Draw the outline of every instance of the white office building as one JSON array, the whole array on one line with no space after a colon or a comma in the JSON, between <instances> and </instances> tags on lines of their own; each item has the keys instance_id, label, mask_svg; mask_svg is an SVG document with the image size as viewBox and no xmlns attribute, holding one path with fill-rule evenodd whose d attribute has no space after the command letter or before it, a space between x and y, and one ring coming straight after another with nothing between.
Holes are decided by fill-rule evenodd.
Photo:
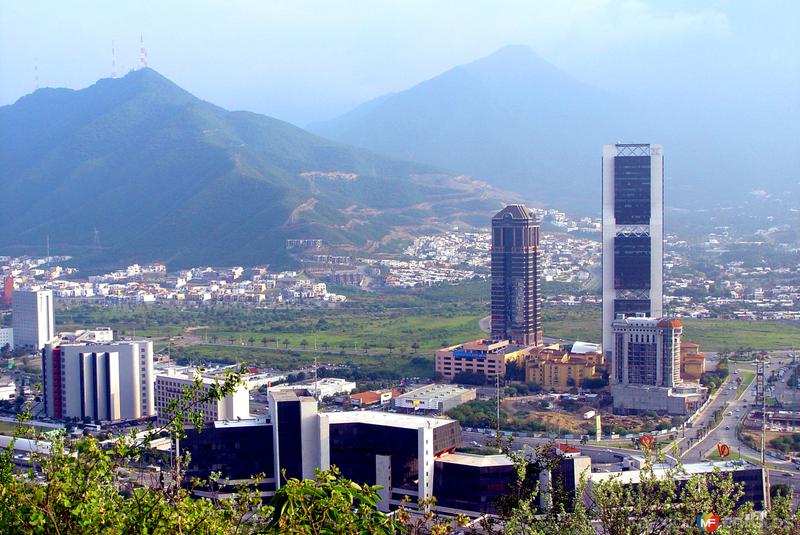
<instances>
[{"instance_id":1,"label":"white office building","mask_svg":"<svg viewBox=\"0 0 800 535\"><path fill-rule=\"evenodd\" d=\"M214 377L204 376L195 370L187 370L179 371L174 368L169 368L165 373L157 374L155 387L156 399L156 410L159 425L166 423L172 418L168 411L171 400L181 400L184 395L195 383L195 377L200 377L202 392L198 392L198 397L206 396L214 384L224 382L224 377ZM219 420L231 420L246 419L250 417L249 408L249 392L247 382L245 381L235 389L235 391L224 398L219 400L207 400L189 408L189 410L198 410L203 414L204 423L209 424Z\"/></svg>"},{"instance_id":2,"label":"white office building","mask_svg":"<svg viewBox=\"0 0 800 535\"><path fill-rule=\"evenodd\" d=\"M46 346L42 358L45 406L47 416L54 418L88 418L101 421L110 421L145 418L155 415L153 352L152 342L148 340L129 340L109 342L87 342L65 343L59 340Z\"/></svg>"},{"instance_id":3,"label":"white office building","mask_svg":"<svg viewBox=\"0 0 800 535\"><path fill-rule=\"evenodd\" d=\"M0 328L0 349L8 345L10 349L14 349L14 336L12 328Z\"/></svg>"},{"instance_id":4,"label":"white office building","mask_svg":"<svg viewBox=\"0 0 800 535\"><path fill-rule=\"evenodd\" d=\"M52 291L48 290L29 291L25 290L15 290L13 294L12 315L12 324L14 331L14 339L17 347L25 347L38 351L55 337L53 296Z\"/></svg>"},{"instance_id":5,"label":"white office building","mask_svg":"<svg viewBox=\"0 0 800 535\"><path fill-rule=\"evenodd\" d=\"M603 274L603 311L602 342L604 355L607 361L611 361L614 342L612 323L618 314L631 315L642 313L655 319L663 315L663 220L664 162L662 145L645 144L616 144L604 146L602 161L602 220L603 242L602 270Z\"/></svg>"}]
</instances>

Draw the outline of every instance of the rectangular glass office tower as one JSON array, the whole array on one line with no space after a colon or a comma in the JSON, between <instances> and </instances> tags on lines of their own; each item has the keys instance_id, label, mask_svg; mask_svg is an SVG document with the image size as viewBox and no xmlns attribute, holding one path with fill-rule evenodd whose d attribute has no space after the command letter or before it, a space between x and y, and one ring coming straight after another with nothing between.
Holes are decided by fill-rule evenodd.
<instances>
[{"instance_id":1,"label":"rectangular glass office tower","mask_svg":"<svg viewBox=\"0 0 800 535\"><path fill-rule=\"evenodd\" d=\"M603 322L602 341L604 354L610 363L614 344L612 323L618 314L632 315L643 313L652 318L660 318L663 313L662 279L663 275L663 149L661 145L641 144L604 145L602 163L603 189L602 209L603 249L602 263L603 281Z\"/></svg>"}]
</instances>

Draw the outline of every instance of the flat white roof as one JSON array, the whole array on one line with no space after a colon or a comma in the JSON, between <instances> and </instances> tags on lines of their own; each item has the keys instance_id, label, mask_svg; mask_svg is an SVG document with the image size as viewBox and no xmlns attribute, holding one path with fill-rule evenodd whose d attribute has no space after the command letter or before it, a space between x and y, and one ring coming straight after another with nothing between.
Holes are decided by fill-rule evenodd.
<instances>
[{"instance_id":1,"label":"flat white roof","mask_svg":"<svg viewBox=\"0 0 800 535\"><path fill-rule=\"evenodd\" d=\"M466 392L476 390L474 389L469 389L454 385L446 384L428 384L399 396L399 398L412 399L448 398L454 396L460 395Z\"/></svg>"},{"instance_id":2,"label":"flat white roof","mask_svg":"<svg viewBox=\"0 0 800 535\"><path fill-rule=\"evenodd\" d=\"M450 419L434 418L410 415L372 411L348 411L342 412L319 413L321 417L327 417L330 424L359 423L411 429L418 429L427 427L434 428L443 426L454 421Z\"/></svg>"},{"instance_id":3,"label":"flat white roof","mask_svg":"<svg viewBox=\"0 0 800 535\"><path fill-rule=\"evenodd\" d=\"M573 354L584 354L594 352L601 352L600 344L591 343L579 341L575 341L572 347L571 352Z\"/></svg>"},{"instance_id":4,"label":"flat white roof","mask_svg":"<svg viewBox=\"0 0 800 535\"><path fill-rule=\"evenodd\" d=\"M476 454L471 454L455 452L443 455L435 460L442 462L454 463L481 467L492 466L506 466L513 465L513 461L508 456L501 454L484 455Z\"/></svg>"},{"instance_id":5,"label":"flat white roof","mask_svg":"<svg viewBox=\"0 0 800 535\"><path fill-rule=\"evenodd\" d=\"M722 472L749 469L760 469L760 467L745 461L740 461L735 461L705 462L686 464L682 466L687 476L713 472L715 468L719 468ZM615 479L623 483L639 483L641 476L641 470L631 470L629 471L599 472L592 472L589 477L592 482L598 482L611 479ZM661 478L665 477L666 473L666 469L660 468L656 468L652 471L656 477Z\"/></svg>"},{"instance_id":6,"label":"flat white roof","mask_svg":"<svg viewBox=\"0 0 800 535\"><path fill-rule=\"evenodd\" d=\"M46 453L50 453L51 443L46 441L39 441L23 438L16 438L4 435L0 435L0 448L6 449L13 441L15 451Z\"/></svg>"},{"instance_id":7,"label":"flat white roof","mask_svg":"<svg viewBox=\"0 0 800 535\"><path fill-rule=\"evenodd\" d=\"M228 428L236 428L260 426L270 424L270 419L267 417L259 417L255 418L251 418L236 420L216 420L213 424L215 429Z\"/></svg>"}]
</instances>

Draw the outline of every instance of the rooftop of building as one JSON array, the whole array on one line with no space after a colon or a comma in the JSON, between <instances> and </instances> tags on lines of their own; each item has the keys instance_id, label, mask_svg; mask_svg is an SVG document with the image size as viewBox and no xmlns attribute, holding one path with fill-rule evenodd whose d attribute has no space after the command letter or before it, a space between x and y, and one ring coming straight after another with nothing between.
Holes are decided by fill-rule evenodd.
<instances>
[{"instance_id":1,"label":"rooftop of building","mask_svg":"<svg viewBox=\"0 0 800 535\"><path fill-rule=\"evenodd\" d=\"M293 389L288 389L280 390L270 389L269 394L276 402L291 401L316 401L307 390Z\"/></svg>"},{"instance_id":2,"label":"rooftop of building","mask_svg":"<svg viewBox=\"0 0 800 535\"><path fill-rule=\"evenodd\" d=\"M571 351L572 354L576 354L599 353L601 350L601 345L599 344L579 341L575 341L572 346Z\"/></svg>"},{"instance_id":3,"label":"rooftop of building","mask_svg":"<svg viewBox=\"0 0 800 535\"><path fill-rule=\"evenodd\" d=\"M455 385L447 384L428 384L410 391L399 396L399 398L412 399L449 398L455 396L459 396L467 392L473 391L476 389L470 389Z\"/></svg>"},{"instance_id":4,"label":"rooftop of building","mask_svg":"<svg viewBox=\"0 0 800 535\"><path fill-rule=\"evenodd\" d=\"M747 470L760 469L760 467L743 460L734 460L732 461L722 461L714 462L708 461L696 463L682 464L682 471L675 474L675 477L683 479L696 474L701 474L712 473L717 467L720 471L729 472L741 470ZM611 479L618 481L624 484L635 483L640 483L642 471L634 469L623 471L593 472L588 476L592 482L598 482ZM668 475L670 468L662 465L653 468L653 474L658 478L662 478Z\"/></svg>"},{"instance_id":5,"label":"rooftop of building","mask_svg":"<svg viewBox=\"0 0 800 535\"><path fill-rule=\"evenodd\" d=\"M213 422L213 426L215 429L238 428L255 427L267 425L271 423L269 417L254 417L256 418L251 418L232 420L218 420Z\"/></svg>"},{"instance_id":6,"label":"rooftop of building","mask_svg":"<svg viewBox=\"0 0 800 535\"><path fill-rule=\"evenodd\" d=\"M478 339L473 341L463 343L448 347L446 350L453 351L475 351L491 353L508 353L528 349L528 346L514 344L507 340Z\"/></svg>"},{"instance_id":7,"label":"rooftop of building","mask_svg":"<svg viewBox=\"0 0 800 535\"><path fill-rule=\"evenodd\" d=\"M393 413L370 411L348 411L344 412L339 412L321 413L320 417L327 417L329 424L360 423L408 429L435 428L451 424L455 420L440 418L432 418L420 416Z\"/></svg>"},{"instance_id":8,"label":"rooftop of building","mask_svg":"<svg viewBox=\"0 0 800 535\"><path fill-rule=\"evenodd\" d=\"M641 315L618 317L623 315L619 315L613 322L613 326L620 326L624 325L651 328L675 328L682 327L680 320L671 318L653 318Z\"/></svg>"},{"instance_id":9,"label":"rooftop of building","mask_svg":"<svg viewBox=\"0 0 800 535\"><path fill-rule=\"evenodd\" d=\"M391 394L391 397L396 397L400 396L400 392L397 390L392 388L383 389L372 391L367 391L351 395L350 398L359 400L363 403L372 403L380 401L382 395L387 393Z\"/></svg>"},{"instance_id":10,"label":"rooftop of building","mask_svg":"<svg viewBox=\"0 0 800 535\"><path fill-rule=\"evenodd\" d=\"M579 450L574 447L567 444L558 444L554 447L558 450L563 453L572 454L579 454L581 450Z\"/></svg>"},{"instance_id":11,"label":"rooftop of building","mask_svg":"<svg viewBox=\"0 0 800 535\"><path fill-rule=\"evenodd\" d=\"M534 213L524 205L520 204L512 204L505 207L493 216L493 220L502 220L508 218L518 220L535 219Z\"/></svg>"},{"instance_id":12,"label":"rooftop of building","mask_svg":"<svg viewBox=\"0 0 800 535\"><path fill-rule=\"evenodd\" d=\"M507 456L502 454L488 455L462 453L456 452L454 453L447 453L436 459L436 461L441 462L458 464L479 467L513 466L513 461Z\"/></svg>"},{"instance_id":13,"label":"rooftop of building","mask_svg":"<svg viewBox=\"0 0 800 535\"><path fill-rule=\"evenodd\" d=\"M379 393L372 391L368 391L360 393L351 395L350 398L351 399L357 400L364 404L376 403L380 401L381 396Z\"/></svg>"},{"instance_id":14,"label":"rooftop of building","mask_svg":"<svg viewBox=\"0 0 800 535\"><path fill-rule=\"evenodd\" d=\"M234 371L238 370L235 365L218 368L207 369L188 366L183 367L169 366L156 366L155 371L156 379L172 379L186 381L194 381L195 377L200 377L203 384L212 384L218 382L223 383L227 377L223 372L227 370ZM248 376L243 377L246 380Z\"/></svg>"}]
</instances>

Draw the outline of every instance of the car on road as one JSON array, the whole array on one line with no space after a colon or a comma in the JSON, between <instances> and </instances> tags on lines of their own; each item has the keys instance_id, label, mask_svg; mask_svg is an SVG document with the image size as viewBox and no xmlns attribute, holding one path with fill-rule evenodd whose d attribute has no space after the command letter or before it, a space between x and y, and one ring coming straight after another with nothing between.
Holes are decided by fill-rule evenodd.
<instances>
[{"instance_id":1,"label":"car on road","mask_svg":"<svg viewBox=\"0 0 800 535\"><path fill-rule=\"evenodd\" d=\"M725 426L725 430L730 430L730 426Z\"/></svg>"}]
</instances>

